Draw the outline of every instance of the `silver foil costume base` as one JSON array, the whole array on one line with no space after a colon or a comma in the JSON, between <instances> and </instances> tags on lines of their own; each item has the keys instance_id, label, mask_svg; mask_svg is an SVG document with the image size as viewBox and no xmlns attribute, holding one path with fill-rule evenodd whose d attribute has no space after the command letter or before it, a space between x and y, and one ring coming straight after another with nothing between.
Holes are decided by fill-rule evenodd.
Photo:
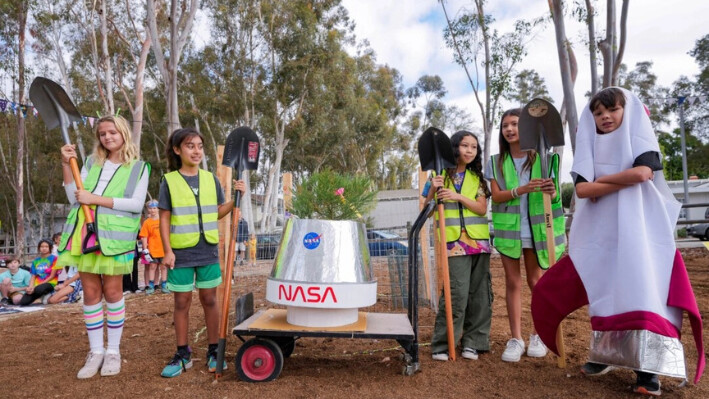
<instances>
[{"instance_id":1,"label":"silver foil costume base","mask_svg":"<svg viewBox=\"0 0 709 399\"><path fill-rule=\"evenodd\" d=\"M663 336L646 330L629 330L625 331L593 331L591 335L589 361L599 363L657 374L686 379L686 368L683 347L680 339Z\"/></svg>"}]
</instances>

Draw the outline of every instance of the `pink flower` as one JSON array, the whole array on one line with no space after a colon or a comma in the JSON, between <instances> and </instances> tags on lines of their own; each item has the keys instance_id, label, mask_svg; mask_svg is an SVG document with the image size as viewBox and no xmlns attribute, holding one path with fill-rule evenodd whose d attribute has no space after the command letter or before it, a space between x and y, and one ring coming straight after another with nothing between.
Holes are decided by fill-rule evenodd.
<instances>
[{"instance_id":1,"label":"pink flower","mask_svg":"<svg viewBox=\"0 0 709 399\"><path fill-rule=\"evenodd\" d=\"M338 188L340 189L335 190L335 195L342 196L343 196L344 192L344 188L342 187Z\"/></svg>"}]
</instances>

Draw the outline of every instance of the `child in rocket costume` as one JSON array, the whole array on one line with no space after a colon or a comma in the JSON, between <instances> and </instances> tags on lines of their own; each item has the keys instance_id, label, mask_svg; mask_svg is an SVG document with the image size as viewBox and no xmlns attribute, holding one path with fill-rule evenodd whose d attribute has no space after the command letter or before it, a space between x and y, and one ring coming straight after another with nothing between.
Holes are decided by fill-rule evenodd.
<instances>
[{"instance_id":1,"label":"child in rocket costume","mask_svg":"<svg viewBox=\"0 0 709 399\"><path fill-rule=\"evenodd\" d=\"M589 357L581 372L587 375L603 375L614 367L635 369L638 379L633 391L644 394L659 396L661 392L658 374L686 379L685 360L680 336L683 311L687 310L698 354L697 368L694 383L698 382L703 372L705 361L702 338L702 322L683 260L675 245L673 232L681 206L673 197L664 178L659 161L659 147L645 107L633 93L619 88L610 88L598 93L583 111L579 123L572 172L578 199L569 237L569 255L563 258L539 280L532 297L532 316L539 335L548 348L558 354L555 339L557 327L566 316L588 303L592 329Z\"/></svg>"}]
</instances>

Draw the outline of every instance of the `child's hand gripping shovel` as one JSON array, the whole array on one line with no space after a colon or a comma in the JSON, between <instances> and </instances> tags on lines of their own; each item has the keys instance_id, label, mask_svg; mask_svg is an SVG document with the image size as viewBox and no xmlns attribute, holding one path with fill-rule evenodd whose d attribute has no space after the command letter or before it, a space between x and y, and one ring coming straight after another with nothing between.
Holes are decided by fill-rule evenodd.
<instances>
[{"instance_id":1,"label":"child's hand gripping shovel","mask_svg":"<svg viewBox=\"0 0 709 399\"><path fill-rule=\"evenodd\" d=\"M68 126L74 122L80 122L82 118L76 107L62 87L54 81L41 77L36 77L30 87L29 96L33 104L38 111L49 131L59 126L65 144L71 144L68 132ZM87 254L101 249L97 234L97 227L92 213L88 205L80 205L85 217L87 232L82 243L82 253ZM70 158L70 165L75 183L78 190L84 189L78 164L76 158ZM86 247L90 242L94 245Z\"/></svg>"},{"instance_id":2,"label":"child's hand gripping shovel","mask_svg":"<svg viewBox=\"0 0 709 399\"><path fill-rule=\"evenodd\" d=\"M551 178L547 160L548 152L551 147L564 146L564 134L560 114L552 104L543 99L535 98L525 106L519 120L519 133L520 149L524 151L529 150L535 150L540 156L542 178ZM553 218L551 206L551 196L547 193L543 193L544 218L546 230L546 237L548 260L550 266L556 262L555 243L555 236L553 230ZM558 367L566 368L564 339L561 323L557 331L556 341L559 352Z\"/></svg>"},{"instance_id":3,"label":"child's hand gripping shovel","mask_svg":"<svg viewBox=\"0 0 709 399\"><path fill-rule=\"evenodd\" d=\"M239 127L231 132L227 138L222 165L231 167L236 170L235 179L240 181L242 170L257 170L260 151L259 137L249 127ZM231 278L234 266L238 224L240 217L240 210L241 192L233 189L234 207L232 212L231 237L228 248L225 271L225 287L222 301L217 358L217 366L214 378L219 378L223 373L223 367L225 352L231 289Z\"/></svg>"},{"instance_id":4,"label":"child's hand gripping shovel","mask_svg":"<svg viewBox=\"0 0 709 399\"><path fill-rule=\"evenodd\" d=\"M444 168L456 167L455 159L450 141L447 135L437 128L430 127L423 133L418 142L418 150L422 171L434 170L436 174L440 175ZM437 205L439 240L439 246L441 274L443 279L443 286L445 306L448 349L450 360L456 360L451 297L449 269L447 255L447 244L445 232L445 225L444 206L443 202L439 200Z\"/></svg>"}]
</instances>

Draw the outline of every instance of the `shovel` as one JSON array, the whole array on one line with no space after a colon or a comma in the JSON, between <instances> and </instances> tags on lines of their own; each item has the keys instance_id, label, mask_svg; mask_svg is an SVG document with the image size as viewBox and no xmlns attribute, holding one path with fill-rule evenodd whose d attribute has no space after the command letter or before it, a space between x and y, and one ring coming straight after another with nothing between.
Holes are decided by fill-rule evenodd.
<instances>
[{"instance_id":1,"label":"shovel","mask_svg":"<svg viewBox=\"0 0 709 399\"><path fill-rule=\"evenodd\" d=\"M41 77L36 77L30 86L29 97L41 116L48 130L59 127L65 144L71 144L68 132L68 126L74 122L80 122L83 118L62 87L54 81ZM90 209L88 205L81 205L85 218L87 233L82 242L82 253L86 254L99 250L100 246L97 236L97 227ZM84 189L77 160L76 158L70 158L70 165L73 177L78 190ZM92 246L86 247L91 242Z\"/></svg>"},{"instance_id":2,"label":"shovel","mask_svg":"<svg viewBox=\"0 0 709 399\"><path fill-rule=\"evenodd\" d=\"M542 178L550 177L547 159L550 147L564 146L564 134L560 114L552 104L543 99L535 98L525 106L519 119L519 135L520 149L524 151L529 150L535 150L540 156ZM546 240L549 265L553 264L556 260L551 203L551 195L543 193L544 216L546 231ZM558 367L566 368L565 355L565 350L562 327L560 323L557 333L557 345L559 352Z\"/></svg>"},{"instance_id":3,"label":"shovel","mask_svg":"<svg viewBox=\"0 0 709 399\"><path fill-rule=\"evenodd\" d=\"M222 165L236 169L236 180L240 180L242 170L257 170L260 151L259 139L254 131L247 127L239 127L229 134L226 141ZM240 219L240 211L241 191L233 190L234 208L232 212L231 233L231 238L228 249L225 272L225 288L222 303L218 345L217 352L217 367L215 373L215 379L222 377L225 352L231 289L231 279L235 258L235 249L237 237L238 223Z\"/></svg>"},{"instance_id":4,"label":"shovel","mask_svg":"<svg viewBox=\"0 0 709 399\"><path fill-rule=\"evenodd\" d=\"M418 142L418 150L422 171L433 170L440 176L445 168L451 168L456 166L455 157L448 136L440 130L431 126L423 133ZM444 206L443 202L439 200L437 206L439 238L439 260L443 282L447 335L449 358L454 361L456 360L450 285L450 281L448 261L446 254L447 249L446 246Z\"/></svg>"}]
</instances>

